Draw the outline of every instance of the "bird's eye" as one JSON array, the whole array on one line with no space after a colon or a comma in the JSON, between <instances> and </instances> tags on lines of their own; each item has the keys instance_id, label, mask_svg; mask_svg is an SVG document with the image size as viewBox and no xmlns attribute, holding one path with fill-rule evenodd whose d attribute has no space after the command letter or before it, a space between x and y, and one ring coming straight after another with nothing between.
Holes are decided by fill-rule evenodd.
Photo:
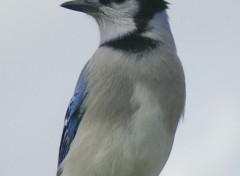
<instances>
[{"instance_id":1,"label":"bird's eye","mask_svg":"<svg viewBox=\"0 0 240 176\"><path fill-rule=\"evenodd\" d=\"M111 3L112 2L121 3L127 0L99 0L100 3L104 5L107 5Z\"/></svg>"},{"instance_id":2,"label":"bird's eye","mask_svg":"<svg viewBox=\"0 0 240 176\"><path fill-rule=\"evenodd\" d=\"M125 1L126 0L114 0L114 2L121 3Z\"/></svg>"},{"instance_id":3,"label":"bird's eye","mask_svg":"<svg viewBox=\"0 0 240 176\"><path fill-rule=\"evenodd\" d=\"M104 5L110 4L111 0L99 0L100 3Z\"/></svg>"}]
</instances>

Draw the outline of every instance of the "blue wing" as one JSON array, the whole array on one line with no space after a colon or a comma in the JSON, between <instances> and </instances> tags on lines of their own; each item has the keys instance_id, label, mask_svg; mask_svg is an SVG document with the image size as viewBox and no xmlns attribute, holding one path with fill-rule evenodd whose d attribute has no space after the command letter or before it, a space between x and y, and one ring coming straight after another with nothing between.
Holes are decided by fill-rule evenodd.
<instances>
[{"instance_id":1,"label":"blue wing","mask_svg":"<svg viewBox=\"0 0 240 176\"><path fill-rule=\"evenodd\" d=\"M87 64L86 64L81 73L76 87L75 92L71 100L67 110L64 123L64 127L62 135L60 147L59 152L58 164L59 166L66 156L70 148L70 146L74 138L80 122L83 115L85 111L85 109L82 105L85 98L87 94L87 89L86 91L87 85L87 76L88 78L87 69Z\"/></svg>"}]
</instances>

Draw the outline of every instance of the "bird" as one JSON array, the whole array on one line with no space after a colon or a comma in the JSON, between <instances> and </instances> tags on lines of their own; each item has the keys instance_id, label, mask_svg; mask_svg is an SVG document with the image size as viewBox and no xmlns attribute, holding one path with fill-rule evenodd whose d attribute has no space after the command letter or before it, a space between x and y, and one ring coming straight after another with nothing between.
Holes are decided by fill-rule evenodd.
<instances>
[{"instance_id":1,"label":"bird","mask_svg":"<svg viewBox=\"0 0 240 176\"><path fill-rule=\"evenodd\" d=\"M64 8L84 13L95 19L99 29L100 39L98 47L86 64L81 72L67 110L64 122L64 126L59 150L57 176L158 176L161 172L169 157L173 144L177 127L184 113L186 94L184 69L178 56L173 36L170 27L168 13L169 3L163 0L75 0L60 4Z\"/></svg>"}]
</instances>

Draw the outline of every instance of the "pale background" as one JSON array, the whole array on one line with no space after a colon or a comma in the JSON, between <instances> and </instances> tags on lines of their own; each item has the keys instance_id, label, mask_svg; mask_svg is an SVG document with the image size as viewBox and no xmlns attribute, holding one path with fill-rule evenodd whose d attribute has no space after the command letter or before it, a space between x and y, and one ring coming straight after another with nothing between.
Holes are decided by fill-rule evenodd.
<instances>
[{"instance_id":1,"label":"pale background","mask_svg":"<svg viewBox=\"0 0 240 176\"><path fill-rule=\"evenodd\" d=\"M64 115L81 69L97 47L99 38L96 23L84 14L64 9L58 6L63 0L26 0L22 1L12 0L5 0L0 3L0 176L54 176L56 171L58 150L63 124ZM240 73L239 69L240 61L240 34L240 0L221 0L172 0L169 12L172 30L175 37L179 55L182 61L185 70L187 87L187 102L184 120L180 124L171 156L161 176L240 176Z\"/></svg>"}]
</instances>

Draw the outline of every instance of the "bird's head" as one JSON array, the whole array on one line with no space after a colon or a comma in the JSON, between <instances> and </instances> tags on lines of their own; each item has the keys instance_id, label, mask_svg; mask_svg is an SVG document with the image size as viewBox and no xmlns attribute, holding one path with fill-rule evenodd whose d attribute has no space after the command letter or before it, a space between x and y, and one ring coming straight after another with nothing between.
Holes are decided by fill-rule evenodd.
<instances>
[{"instance_id":1,"label":"bird's head","mask_svg":"<svg viewBox=\"0 0 240 176\"><path fill-rule=\"evenodd\" d=\"M91 16L96 20L98 24L100 29L101 39L101 43L124 36L128 35L132 33L136 33L142 35L148 35L152 38L156 38L157 35L151 34L149 32L154 30L155 27L162 27L168 30L169 28L165 11L168 7L168 3L163 0L73 0L75 1L64 2L61 6L69 9L82 12L87 14ZM162 13L164 15L158 15Z\"/></svg>"},{"instance_id":2,"label":"bird's head","mask_svg":"<svg viewBox=\"0 0 240 176\"><path fill-rule=\"evenodd\" d=\"M142 17L143 18L151 18L151 16L155 13L166 9L168 4L166 1L162 0L73 0L75 1L71 1L63 3L62 6L69 9L78 11L86 13L92 16L97 19L99 18L108 17L112 19L115 19L115 17L126 17L133 18L136 20Z\"/></svg>"}]
</instances>

